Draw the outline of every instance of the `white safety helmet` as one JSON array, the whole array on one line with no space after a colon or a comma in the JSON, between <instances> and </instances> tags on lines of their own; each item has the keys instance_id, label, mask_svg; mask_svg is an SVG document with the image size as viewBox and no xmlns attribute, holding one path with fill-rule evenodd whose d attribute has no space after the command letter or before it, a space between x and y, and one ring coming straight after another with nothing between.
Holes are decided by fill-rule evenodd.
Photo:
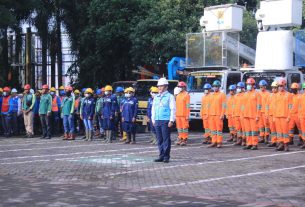
<instances>
[{"instance_id":1,"label":"white safety helmet","mask_svg":"<svg viewBox=\"0 0 305 207\"><path fill-rule=\"evenodd\" d=\"M30 89L30 93L33 94L36 92L32 89Z\"/></svg>"},{"instance_id":2,"label":"white safety helmet","mask_svg":"<svg viewBox=\"0 0 305 207\"><path fill-rule=\"evenodd\" d=\"M179 87L175 87L174 90L174 95L178 95L181 91L182 89Z\"/></svg>"},{"instance_id":3,"label":"white safety helmet","mask_svg":"<svg viewBox=\"0 0 305 207\"><path fill-rule=\"evenodd\" d=\"M167 79L163 77L164 78L160 78L158 81L157 86L169 85L167 84L169 84Z\"/></svg>"},{"instance_id":4,"label":"white safety helmet","mask_svg":"<svg viewBox=\"0 0 305 207\"><path fill-rule=\"evenodd\" d=\"M13 93L17 93L18 92L14 87L11 92Z\"/></svg>"}]
</instances>

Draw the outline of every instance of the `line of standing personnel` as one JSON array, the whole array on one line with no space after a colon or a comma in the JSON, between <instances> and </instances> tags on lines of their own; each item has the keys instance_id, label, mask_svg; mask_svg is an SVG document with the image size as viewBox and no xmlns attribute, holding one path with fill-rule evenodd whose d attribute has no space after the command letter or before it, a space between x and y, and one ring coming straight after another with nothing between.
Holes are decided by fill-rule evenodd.
<instances>
[{"instance_id":1,"label":"line of standing personnel","mask_svg":"<svg viewBox=\"0 0 305 207\"><path fill-rule=\"evenodd\" d=\"M293 144L294 131L295 127L298 128L301 148L305 149L304 140L304 135L302 127L302 113L305 107L305 103L301 101L305 98L305 94L300 94L300 88L298 83L292 83L290 88L292 93L291 93L286 90L287 84L285 78L280 78L271 84L272 91L268 93L267 89L268 83L264 80L259 81L259 90L255 90L255 81L253 78L249 78L246 83L246 89L244 83L240 82L236 86L232 84L229 88L230 94L227 100L226 115L228 119L231 135L231 139L228 141L235 141L234 145L243 145L243 149L247 149L258 150L258 143L265 143L269 147L275 147L277 151L289 151L289 144Z\"/></svg>"}]
</instances>

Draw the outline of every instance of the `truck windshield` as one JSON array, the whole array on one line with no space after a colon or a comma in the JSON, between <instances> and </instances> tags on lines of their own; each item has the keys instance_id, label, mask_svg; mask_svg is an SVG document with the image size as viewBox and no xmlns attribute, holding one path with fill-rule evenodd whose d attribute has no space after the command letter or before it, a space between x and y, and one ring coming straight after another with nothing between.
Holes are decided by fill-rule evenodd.
<instances>
[{"instance_id":1,"label":"truck windshield","mask_svg":"<svg viewBox=\"0 0 305 207\"><path fill-rule=\"evenodd\" d=\"M147 101L150 96L150 92L149 91L152 86L157 86L157 80L151 80L147 81L138 81L136 85L136 96L138 99L139 100L143 101ZM169 81L169 84L168 91L173 94L174 88L177 86L178 82L176 81Z\"/></svg>"},{"instance_id":2,"label":"truck windshield","mask_svg":"<svg viewBox=\"0 0 305 207\"><path fill-rule=\"evenodd\" d=\"M219 80L221 83L223 78L223 73L219 72L195 72L197 73L192 73L188 78L188 87L189 91L191 91L196 92L205 90L203 88L204 84L208 83L212 85L212 84L215 80Z\"/></svg>"},{"instance_id":3,"label":"truck windshield","mask_svg":"<svg viewBox=\"0 0 305 207\"><path fill-rule=\"evenodd\" d=\"M114 82L112 85L112 86L114 90L118 87L123 87L124 89L130 87L135 87L135 81L120 81L118 82Z\"/></svg>"},{"instance_id":4,"label":"truck windshield","mask_svg":"<svg viewBox=\"0 0 305 207\"><path fill-rule=\"evenodd\" d=\"M245 72L243 76L243 80L245 83L247 79L251 77L255 79L256 83L256 88L260 88L259 87L258 85L260 80L266 80L268 84L267 89L270 90L271 90L271 85L274 80L281 77L285 77L285 72Z\"/></svg>"}]
</instances>

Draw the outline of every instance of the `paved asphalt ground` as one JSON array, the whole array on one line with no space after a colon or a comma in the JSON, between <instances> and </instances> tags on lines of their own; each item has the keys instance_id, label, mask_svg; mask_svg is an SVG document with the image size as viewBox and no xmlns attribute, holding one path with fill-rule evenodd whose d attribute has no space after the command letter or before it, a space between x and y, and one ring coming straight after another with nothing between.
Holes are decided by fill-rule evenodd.
<instances>
[{"instance_id":1,"label":"paved asphalt ground","mask_svg":"<svg viewBox=\"0 0 305 207\"><path fill-rule=\"evenodd\" d=\"M79 139L75 141L63 141L59 138L54 138L50 140L14 138L0 138L0 206L20 206L24 207L39 206L168 206L205 206L216 207L255 206L259 207L268 206L305 206L305 151L301 151L298 147L292 146L290 152L277 152L261 144L258 151L243 150L228 143L221 149L209 149L200 144L201 136L197 131L190 134L189 146L183 147L172 146L172 158L170 163L154 163L153 159L158 155L157 147L148 143L148 134L138 134L138 143L134 145L126 145L118 143L106 144L99 139L90 142L86 142ZM172 139L177 136L173 132Z\"/></svg>"}]
</instances>

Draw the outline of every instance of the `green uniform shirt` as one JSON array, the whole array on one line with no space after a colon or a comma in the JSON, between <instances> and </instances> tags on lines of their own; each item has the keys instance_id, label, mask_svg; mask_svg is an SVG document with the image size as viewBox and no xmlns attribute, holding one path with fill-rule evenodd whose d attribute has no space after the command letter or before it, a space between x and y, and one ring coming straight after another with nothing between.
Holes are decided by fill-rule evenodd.
<instances>
[{"instance_id":1,"label":"green uniform shirt","mask_svg":"<svg viewBox=\"0 0 305 207\"><path fill-rule=\"evenodd\" d=\"M43 94L40 99L39 112L40 115L46 115L47 113L51 113L52 109L52 96L49 94Z\"/></svg>"},{"instance_id":2,"label":"green uniform shirt","mask_svg":"<svg viewBox=\"0 0 305 207\"><path fill-rule=\"evenodd\" d=\"M75 98L72 96L68 97L65 97L62 102L62 108L61 106L62 115L66 116L74 113Z\"/></svg>"},{"instance_id":3,"label":"green uniform shirt","mask_svg":"<svg viewBox=\"0 0 305 207\"><path fill-rule=\"evenodd\" d=\"M29 93L28 94L24 94L23 100L22 103L22 109L24 110L28 110L28 109L32 110L35 104L36 98L37 97L33 94Z\"/></svg>"},{"instance_id":4,"label":"green uniform shirt","mask_svg":"<svg viewBox=\"0 0 305 207\"><path fill-rule=\"evenodd\" d=\"M95 112L98 114L102 113L101 112L102 106L103 108L103 97L99 98L98 97L96 104Z\"/></svg>"}]
</instances>

